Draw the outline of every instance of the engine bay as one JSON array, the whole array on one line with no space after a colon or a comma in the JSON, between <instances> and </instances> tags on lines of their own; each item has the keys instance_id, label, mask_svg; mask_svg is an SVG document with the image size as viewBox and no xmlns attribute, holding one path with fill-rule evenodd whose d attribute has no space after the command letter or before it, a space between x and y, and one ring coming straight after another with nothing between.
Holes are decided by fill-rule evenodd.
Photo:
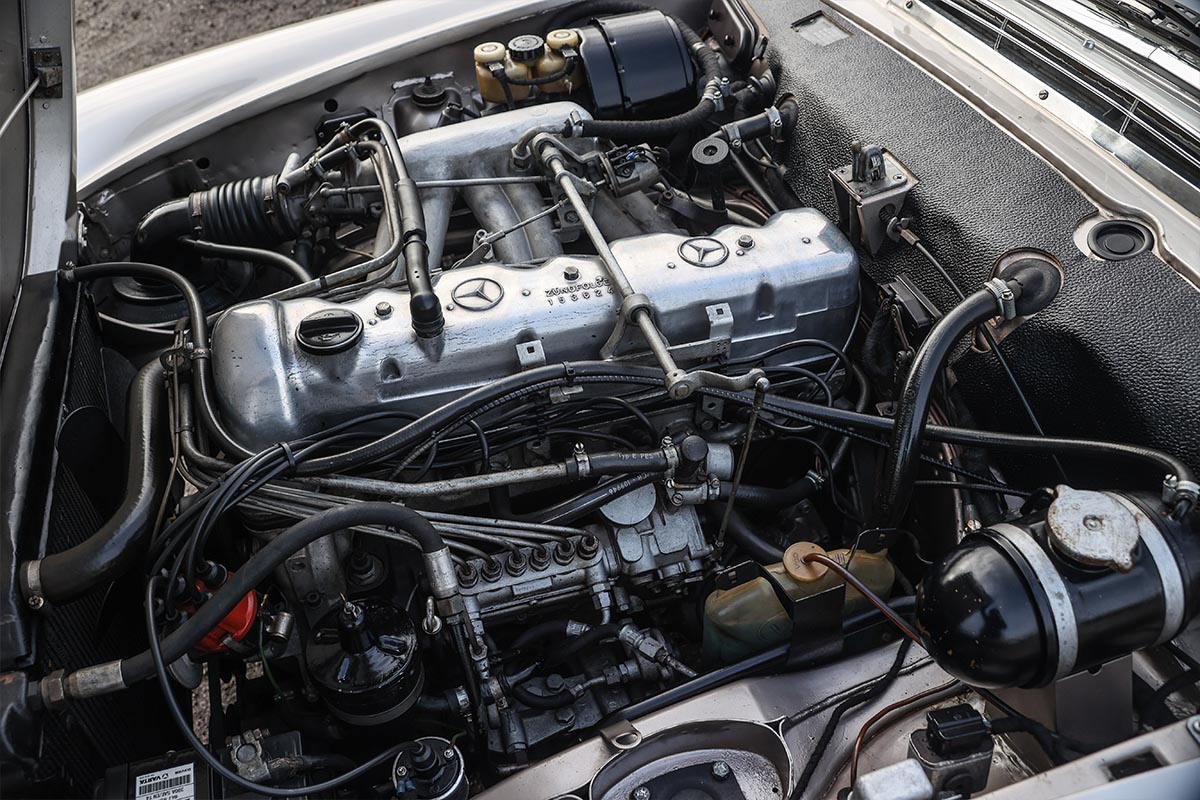
<instances>
[{"instance_id":1,"label":"engine bay","mask_svg":"<svg viewBox=\"0 0 1200 800\"><path fill-rule=\"evenodd\" d=\"M1021 788L1035 774L1074 769L1077 788L1099 769L1134 770L1151 740L1161 767L1194 756L1200 647L1190 625L1200 609L1199 485L1185 455L1106 429L1058 434L1016 363L1076 276L1042 241L1008 242L980 280L948 268L928 231L939 223L916 188L941 177L913 168L911 143L857 131L835 145L845 157L811 182L797 159L817 134L804 126L820 100L787 91L795 68L769 46L764 22L738 2L676 4L678 14L625 2L587 2L525 18L449 48L430 69L414 58L365 83L371 103L303 102L284 110L304 136L246 136L246 150L192 146L82 199L81 256L60 278L74 290L123 418L79 421L79 451L118 449L117 491L88 535L20 563L19 587L31 611L51 619L92 603L99 631L118 618L137 648L103 661L95 647L41 664L22 702L60 719L130 696L153 718L122 760L93 775L95 796L140 798L178 782L199 797L594 798L1059 797L1052 788ZM66 766L29 796L81 788Z\"/></svg>"}]
</instances>

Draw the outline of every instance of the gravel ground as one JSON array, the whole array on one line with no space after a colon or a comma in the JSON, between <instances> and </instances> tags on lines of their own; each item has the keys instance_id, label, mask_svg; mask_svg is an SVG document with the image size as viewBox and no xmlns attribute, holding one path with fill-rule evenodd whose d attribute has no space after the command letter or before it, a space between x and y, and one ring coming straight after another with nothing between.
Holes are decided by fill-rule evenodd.
<instances>
[{"instance_id":1,"label":"gravel ground","mask_svg":"<svg viewBox=\"0 0 1200 800\"><path fill-rule=\"evenodd\" d=\"M225 42L314 17L369 3L375 0L75 0L76 59L78 88L82 90L146 67Z\"/></svg>"}]
</instances>

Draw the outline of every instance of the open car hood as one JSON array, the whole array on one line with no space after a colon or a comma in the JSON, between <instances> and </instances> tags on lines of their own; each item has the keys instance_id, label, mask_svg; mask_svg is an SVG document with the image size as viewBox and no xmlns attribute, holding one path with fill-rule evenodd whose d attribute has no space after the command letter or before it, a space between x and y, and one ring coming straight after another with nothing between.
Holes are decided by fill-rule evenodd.
<instances>
[{"instance_id":1,"label":"open car hood","mask_svg":"<svg viewBox=\"0 0 1200 800\"><path fill-rule=\"evenodd\" d=\"M0 3L0 123L16 110L0 141L0 318L7 342L10 319L24 276L57 270L63 255L63 241L74 239L74 204L75 100L73 58L73 5L71 0L21 0Z\"/></svg>"}]
</instances>

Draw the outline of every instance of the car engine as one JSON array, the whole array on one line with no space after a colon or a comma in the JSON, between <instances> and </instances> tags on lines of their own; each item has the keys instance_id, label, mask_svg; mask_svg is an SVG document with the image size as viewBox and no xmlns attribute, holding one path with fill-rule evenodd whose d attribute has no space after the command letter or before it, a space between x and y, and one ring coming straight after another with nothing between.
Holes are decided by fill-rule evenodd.
<instances>
[{"instance_id":1,"label":"car engine","mask_svg":"<svg viewBox=\"0 0 1200 800\"><path fill-rule=\"evenodd\" d=\"M1098 695L1138 652L1179 658L1168 675L1198 669L1175 641L1200 610L1199 484L1183 458L1144 445L978 428L954 368L959 357L1018 358L1005 338L1054 306L1066 286L1059 258L1035 246L1011 248L984 279L939 309L906 271L868 271L881 252L911 249L926 275L942 269L911 212L917 181L901 142L850 141L821 185L797 187L786 153L804 139L803 99L780 90L780 66L762 49L731 53L716 10L705 27L636 3L581 3L476 36L426 69L417 61L372 87L373 106L291 107L296 128L204 168L187 152L156 163L156 172L83 201L84 256L61 279L82 290L126 382L124 492L91 536L20 563L19 588L37 613L60 614L107 587L110 618L133 619L138 649L104 661L54 663L28 685L27 703L53 716L142 691L163 725L160 752L106 765L97 797L136 797L183 776L209 797L584 798L832 797L963 798L1057 765L1084 763L1099 749L1166 726L1124 716L1111 729L1069 722L1069 686ZM900 750L870 750L866 711L896 701ZM1065 471L1057 459L1123 467ZM828 193L837 213L803 199Z\"/></svg>"}]
</instances>

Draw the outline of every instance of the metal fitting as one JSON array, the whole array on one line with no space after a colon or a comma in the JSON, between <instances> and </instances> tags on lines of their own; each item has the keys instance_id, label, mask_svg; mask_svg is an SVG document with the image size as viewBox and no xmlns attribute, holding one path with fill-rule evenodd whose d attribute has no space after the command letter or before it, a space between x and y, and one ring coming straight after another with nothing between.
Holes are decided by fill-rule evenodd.
<instances>
[{"instance_id":1,"label":"metal fitting","mask_svg":"<svg viewBox=\"0 0 1200 800\"><path fill-rule=\"evenodd\" d=\"M985 282L984 287L994 295L997 301L999 313L1006 320L1012 320L1016 317L1015 296L1012 290L1004 280L997 277Z\"/></svg>"}]
</instances>

